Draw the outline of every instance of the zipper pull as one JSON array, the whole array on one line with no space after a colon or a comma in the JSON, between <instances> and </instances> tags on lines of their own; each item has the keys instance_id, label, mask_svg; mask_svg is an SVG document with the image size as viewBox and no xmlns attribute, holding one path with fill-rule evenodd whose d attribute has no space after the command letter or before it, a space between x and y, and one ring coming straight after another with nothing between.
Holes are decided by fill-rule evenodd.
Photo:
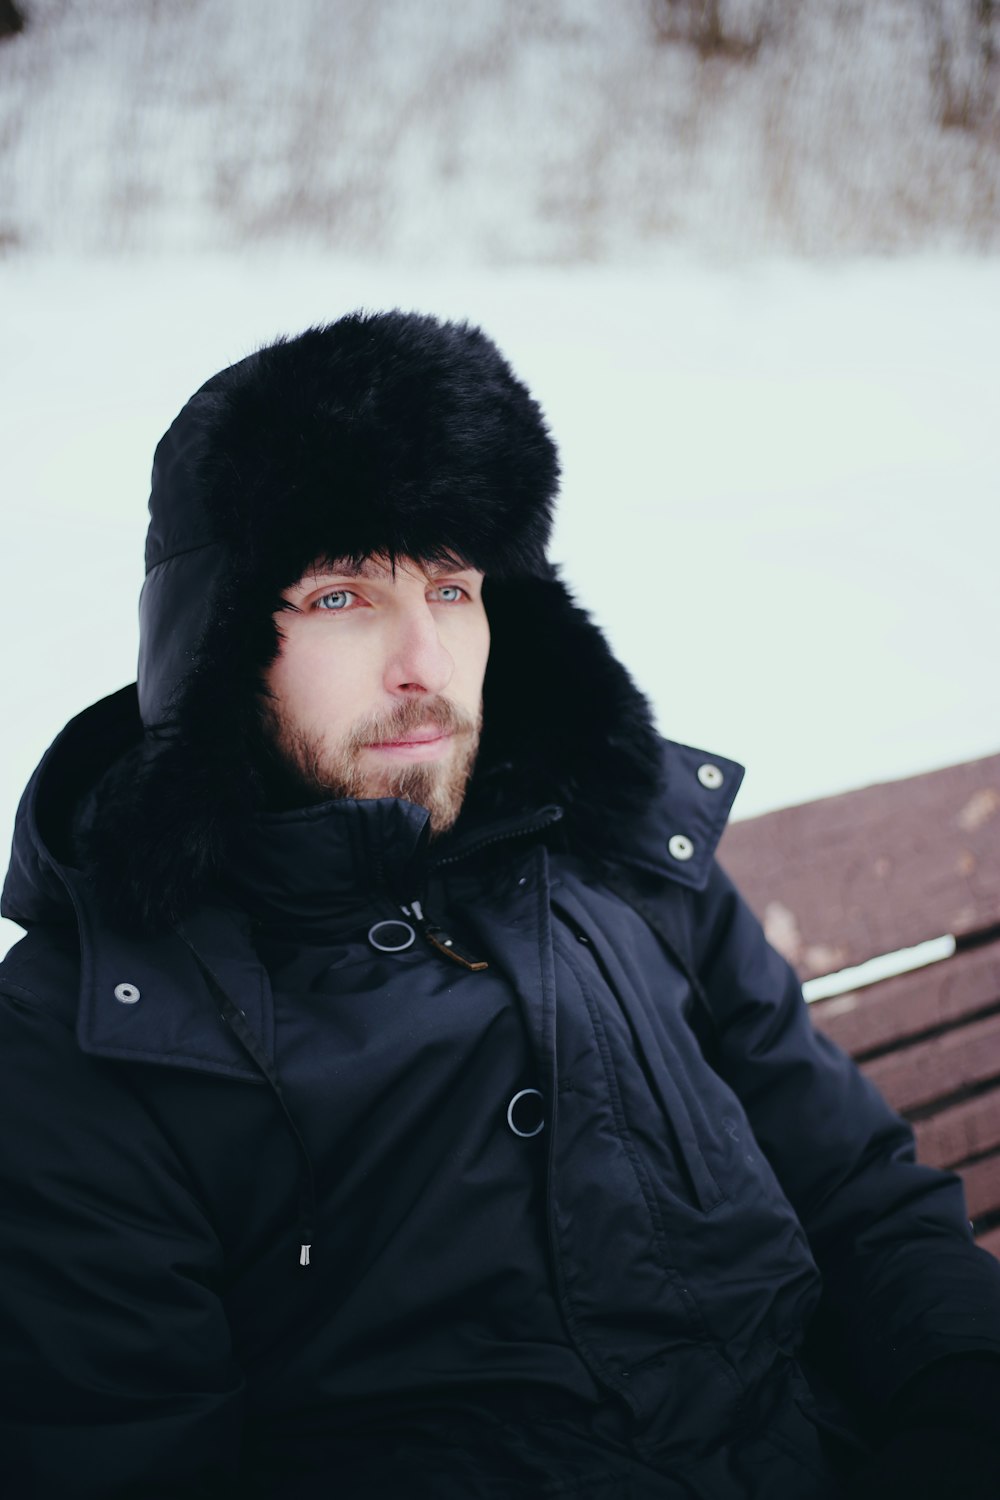
<instances>
[{"instance_id":1,"label":"zipper pull","mask_svg":"<svg viewBox=\"0 0 1000 1500\"><path fill-rule=\"evenodd\" d=\"M408 905L401 905L401 910L405 916L417 923L423 935L430 945L442 954L465 968L475 972L486 970L489 966L485 960L477 959L459 946L453 938L424 914L421 901L414 900Z\"/></svg>"}]
</instances>

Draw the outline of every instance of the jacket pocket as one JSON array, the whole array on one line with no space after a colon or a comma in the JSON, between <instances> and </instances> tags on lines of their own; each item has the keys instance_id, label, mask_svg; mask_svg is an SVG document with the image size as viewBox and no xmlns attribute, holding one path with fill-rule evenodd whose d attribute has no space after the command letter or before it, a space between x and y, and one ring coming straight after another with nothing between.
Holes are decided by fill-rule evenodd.
<instances>
[{"instance_id":1,"label":"jacket pocket","mask_svg":"<svg viewBox=\"0 0 1000 1500\"><path fill-rule=\"evenodd\" d=\"M553 933L558 957L574 978L585 1005L592 1035L603 1071L603 1083L614 1117L616 1130L628 1152L646 1197L674 1199L706 1215L723 1203L725 1197L707 1162L697 1127L700 1114L679 1068L667 1068L661 1058L652 1059L620 1000L590 938L570 914L554 906L560 920Z\"/></svg>"}]
</instances>

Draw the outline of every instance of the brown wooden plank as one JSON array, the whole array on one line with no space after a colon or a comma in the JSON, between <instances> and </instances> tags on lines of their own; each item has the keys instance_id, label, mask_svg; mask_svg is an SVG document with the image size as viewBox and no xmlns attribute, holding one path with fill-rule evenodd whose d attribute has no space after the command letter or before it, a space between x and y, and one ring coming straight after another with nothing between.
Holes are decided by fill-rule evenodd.
<instances>
[{"instance_id":1,"label":"brown wooden plank","mask_svg":"<svg viewBox=\"0 0 1000 1500\"><path fill-rule=\"evenodd\" d=\"M919 1159L927 1164L940 1167L952 1167L974 1156L981 1155L1000 1146L1000 1089L973 1097L914 1124Z\"/></svg>"},{"instance_id":2,"label":"brown wooden plank","mask_svg":"<svg viewBox=\"0 0 1000 1500\"><path fill-rule=\"evenodd\" d=\"M1000 1153L967 1165L958 1170L964 1184L969 1218L974 1219L1000 1210Z\"/></svg>"},{"instance_id":3,"label":"brown wooden plank","mask_svg":"<svg viewBox=\"0 0 1000 1500\"><path fill-rule=\"evenodd\" d=\"M1000 1259L1000 1225L977 1237L976 1243L989 1253Z\"/></svg>"},{"instance_id":4,"label":"brown wooden plank","mask_svg":"<svg viewBox=\"0 0 1000 1500\"><path fill-rule=\"evenodd\" d=\"M862 1065L863 1070L896 1109L905 1112L947 1097L968 1084L983 1083L1000 1076L1000 1015L994 1015L931 1039L870 1060Z\"/></svg>"},{"instance_id":5,"label":"brown wooden plank","mask_svg":"<svg viewBox=\"0 0 1000 1500\"><path fill-rule=\"evenodd\" d=\"M1000 922L1000 754L917 777L886 783L731 824L720 846L721 860L763 921L769 936L804 978L828 972L947 933L961 936L989 929Z\"/></svg>"},{"instance_id":6,"label":"brown wooden plank","mask_svg":"<svg viewBox=\"0 0 1000 1500\"><path fill-rule=\"evenodd\" d=\"M961 1020L1000 1002L1000 942L956 954L952 958L854 992L811 1004L810 1011L813 1021L824 1033L855 1056Z\"/></svg>"}]
</instances>

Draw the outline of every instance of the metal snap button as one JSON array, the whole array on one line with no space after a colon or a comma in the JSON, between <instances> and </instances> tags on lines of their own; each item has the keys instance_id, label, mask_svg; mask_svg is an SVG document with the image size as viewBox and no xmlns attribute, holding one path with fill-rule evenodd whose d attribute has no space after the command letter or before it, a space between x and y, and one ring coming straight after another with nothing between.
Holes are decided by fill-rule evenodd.
<instances>
[{"instance_id":1,"label":"metal snap button","mask_svg":"<svg viewBox=\"0 0 1000 1500\"><path fill-rule=\"evenodd\" d=\"M668 850L671 856L681 862L691 859L694 853L694 845L689 838L680 834L671 837L668 843Z\"/></svg>"},{"instance_id":2,"label":"metal snap button","mask_svg":"<svg viewBox=\"0 0 1000 1500\"><path fill-rule=\"evenodd\" d=\"M368 940L372 947L381 952L394 953L408 949L415 942L415 930L408 923L393 919L378 922L369 929Z\"/></svg>"},{"instance_id":3,"label":"metal snap button","mask_svg":"<svg viewBox=\"0 0 1000 1500\"><path fill-rule=\"evenodd\" d=\"M133 984L125 982L117 984L114 991L114 996L116 1000L123 1004L131 1005L139 1001L140 997L140 990Z\"/></svg>"},{"instance_id":4,"label":"metal snap button","mask_svg":"<svg viewBox=\"0 0 1000 1500\"><path fill-rule=\"evenodd\" d=\"M722 786L724 781L724 775L718 766L707 762L698 768L697 777L701 785L707 789L714 790Z\"/></svg>"},{"instance_id":5,"label":"metal snap button","mask_svg":"<svg viewBox=\"0 0 1000 1500\"><path fill-rule=\"evenodd\" d=\"M530 1138L541 1132L544 1127L544 1117L541 1113L542 1094L538 1089L526 1088L516 1093L509 1102L507 1109L507 1118L508 1126L515 1135L524 1138ZM535 1099L540 1101L537 1106L527 1102ZM515 1123L515 1112L521 1123Z\"/></svg>"}]
</instances>

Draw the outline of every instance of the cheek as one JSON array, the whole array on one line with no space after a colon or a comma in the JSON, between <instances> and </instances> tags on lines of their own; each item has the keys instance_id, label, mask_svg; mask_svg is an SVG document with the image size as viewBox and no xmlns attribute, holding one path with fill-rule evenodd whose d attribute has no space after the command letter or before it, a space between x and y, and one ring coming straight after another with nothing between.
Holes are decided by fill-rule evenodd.
<instances>
[{"instance_id":1,"label":"cheek","mask_svg":"<svg viewBox=\"0 0 1000 1500\"><path fill-rule=\"evenodd\" d=\"M355 669L346 652L336 650L329 636L304 632L299 635L288 635L268 674L268 685L284 718L309 733L338 733L351 719L350 707L359 695Z\"/></svg>"},{"instance_id":2,"label":"cheek","mask_svg":"<svg viewBox=\"0 0 1000 1500\"><path fill-rule=\"evenodd\" d=\"M489 625L484 613L482 627L478 643L476 666L478 677L478 686L481 691L490 653L491 639Z\"/></svg>"},{"instance_id":3,"label":"cheek","mask_svg":"<svg viewBox=\"0 0 1000 1500\"><path fill-rule=\"evenodd\" d=\"M490 648L490 632L486 617L483 613L473 629L465 631L458 640L452 643L451 649L457 676L462 683L464 694L477 703L481 692Z\"/></svg>"}]
</instances>

